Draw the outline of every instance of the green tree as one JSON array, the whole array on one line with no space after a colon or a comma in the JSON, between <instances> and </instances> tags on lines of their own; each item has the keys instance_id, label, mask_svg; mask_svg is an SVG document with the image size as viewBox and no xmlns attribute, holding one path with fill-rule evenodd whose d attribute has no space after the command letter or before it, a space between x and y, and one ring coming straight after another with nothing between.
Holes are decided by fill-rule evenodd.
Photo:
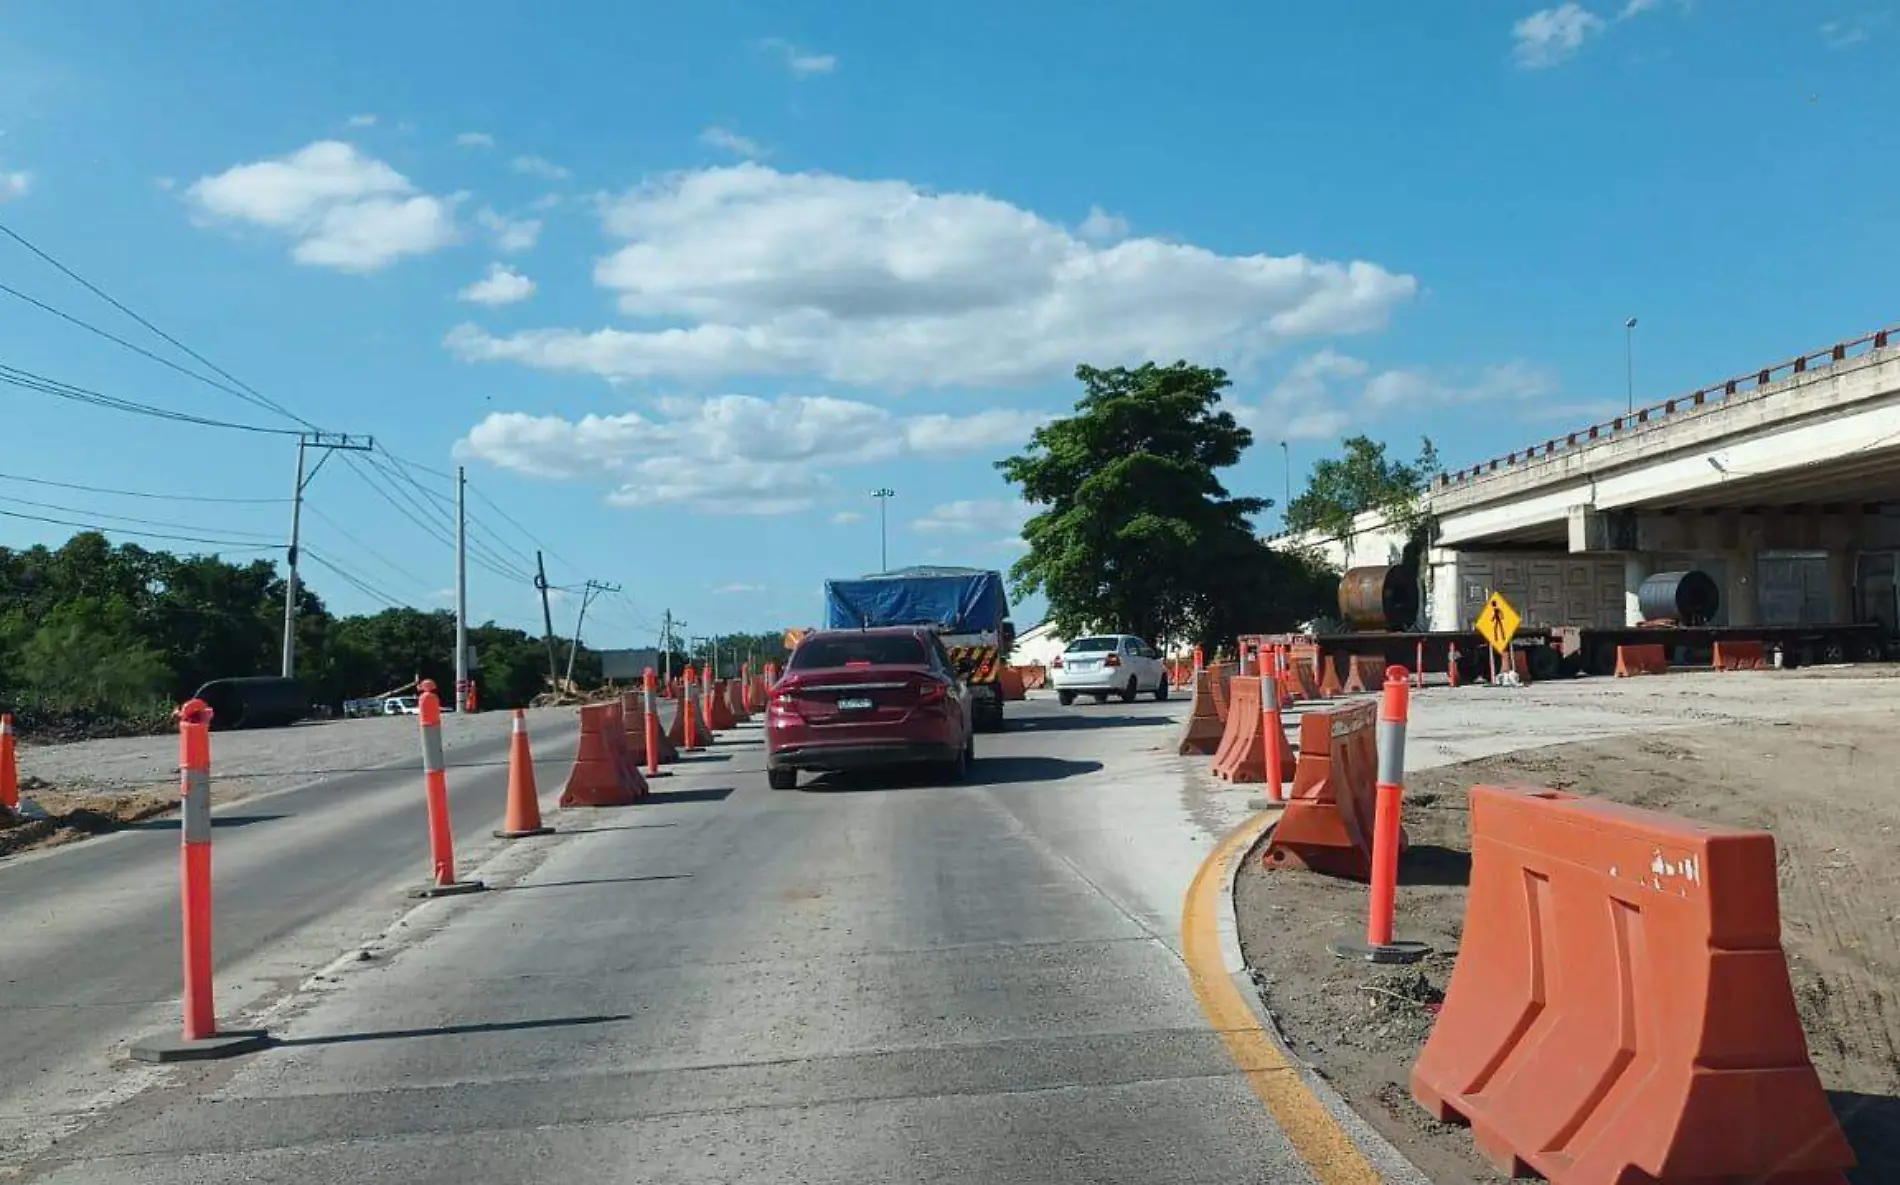
<instances>
[{"instance_id":1,"label":"green tree","mask_svg":"<svg viewBox=\"0 0 1900 1185\"><path fill-rule=\"evenodd\" d=\"M1422 437L1420 452L1411 463L1388 458L1386 445L1361 435L1342 440L1342 455L1315 463L1303 492L1291 500L1284 515L1285 528L1291 532L1347 541L1352 536L1354 519L1366 512L1379 512L1393 529L1412 540L1429 526L1422 496L1431 478L1442 470L1432 440Z\"/></svg>"},{"instance_id":2,"label":"green tree","mask_svg":"<svg viewBox=\"0 0 1900 1185\"><path fill-rule=\"evenodd\" d=\"M995 463L1029 502L1042 507L1023 528L1030 550L1010 570L1017 597L1040 592L1047 598L1050 619L1068 636L1093 630L1128 632L1153 640L1205 636L1212 606L1223 599L1237 561L1264 569L1273 563L1255 537L1248 518L1272 505L1267 499L1231 496L1217 474L1238 462L1253 436L1218 405L1229 380L1224 371L1177 362L1165 367L1149 363L1136 369L1077 367L1076 376L1086 389L1072 415L1038 429L1024 453Z\"/></svg>"}]
</instances>

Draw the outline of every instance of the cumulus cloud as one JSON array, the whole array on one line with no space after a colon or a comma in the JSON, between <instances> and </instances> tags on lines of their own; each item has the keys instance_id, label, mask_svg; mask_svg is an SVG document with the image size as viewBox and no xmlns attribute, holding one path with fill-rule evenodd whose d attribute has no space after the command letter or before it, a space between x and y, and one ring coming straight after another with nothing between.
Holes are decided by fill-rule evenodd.
<instances>
[{"instance_id":1,"label":"cumulus cloud","mask_svg":"<svg viewBox=\"0 0 1900 1185\"><path fill-rule=\"evenodd\" d=\"M782 38L766 38L759 43L760 47L778 56L793 77L801 79L832 73L838 64L835 55L816 53L805 50Z\"/></svg>"},{"instance_id":2,"label":"cumulus cloud","mask_svg":"<svg viewBox=\"0 0 1900 1185\"><path fill-rule=\"evenodd\" d=\"M1109 213L1098 206L1092 206L1088 215L1078 228L1079 235L1085 239L1098 242L1120 239L1128 234L1130 227L1125 219Z\"/></svg>"},{"instance_id":3,"label":"cumulus cloud","mask_svg":"<svg viewBox=\"0 0 1900 1185\"><path fill-rule=\"evenodd\" d=\"M668 396L654 401L651 414L586 415L578 419L514 412L489 414L457 446L458 455L531 476L560 479L603 477L622 483L608 501L629 507L679 503L713 513L783 514L807 509L834 487L826 468L914 458L946 457L1018 446L1044 417L1039 413L1004 411L962 416L899 416L870 404L825 396L782 396L773 401L737 394L701 399Z\"/></svg>"},{"instance_id":4,"label":"cumulus cloud","mask_svg":"<svg viewBox=\"0 0 1900 1185\"><path fill-rule=\"evenodd\" d=\"M1289 441L1335 439L1356 426L1369 429L1401 412L1414 413L1459 408L1484 403L1513 404L1522 409L1541 407L1560 387L1555 376L1545 369L1520 361L1450 371L1421 367L1375 369L1364 360L1323 349L1296 361L1258 404L1237 403L1235 415L1267 439ZM1513 420L1526 418L1522 410L1512 415Z\"/></svg>"},{"instance_id":5,"label":"cumulus cloud","mask_svg":"<svg viewBox=\"0 0 1900 1185\"><path fill-rule=\"evenodd\" d=\"M24 197L30 190L32 183L32 174L25 171L14 171L10 172L0 172L0 203Z\"/></svg>"},{"instance_id":6,"label":"cumulus cloud","mask_svg":"<svg viewBox=\"0 0 1900 1185\"><path fill-rule=\"evenodd\" d=\"M737 133L725 127L715 125L705 129L700 133L699 140L703 145L747 159L755 159L766 155L765 149L755 140Z\"/></svg>"},{"instance_id":7,"label":"cumulus cloud","mask_svg":"<svg viewBox=\"0 0 1900 1185\"><path fill-rule=\"evenodd\" d=\"M568 169L544 158L533 155L521 155L513 158L509 166L516 172L549 180L564 180L571 174Z\"/></svg>"},{"instance_id":8,"label":"cumulus cloud","mask_svg":"<svg viewBox=\"0 0 1900 1185\"><path fill-rule=\"evenodd\" d=\"M403 257L427 254L454 243L458 238L453 199L428 195L387 164L339 141L318 141L287 156L242 164L194 182L184 194L196 217L206 223L246 224L286 235L293 240L292 256L297 262L351 272L374 272Z\"/></svg>"},{"instance_id":9,"label":"cumulus cloud","mask_svg":"<svg viewBox=\"0 0 1900 1185\"><path fill-rule=\"evenodd\" d=\"M483 278L462 289L458 294L458 299L493 307L517 303L532 298L537 286L530 278L500 263L492 264Z\"/></svg>"},{"instance_id":10,"label":"cumulus cloud","mask_svg":"<svg viewBox=\"0 0 1900 1185\"><path fill-rule=\"evenodd\" d=\"M509 253L531 250L536 244L544 224L539 219L516 219L505 216L489 207L483 207L476 215L476 222L488 232L499 249Z\"/></svg>"},{"instance_id":11,"label":"cumulus cloud","mask_svg":"<svg viewBox=\"0 0 1900 1185\"><path fill-rule=\"evenodd\" d=\"M1083 358L1106 365L1158 357L1242 361L1291 339L1376 331L1417 289L1416 279L1373 264L1261 255L1231 256L1149 237L1095 244L1029 211L985 195L932 193L903 181L862 181L820 173L787 173L749 163L666 176L602 204L606 230L625 244L598 262L594 279L614 294L633 328L541 328L503 337L457 330L447 346L466 361L502 361L621 379L807 374L842 383L891 387L1005 384L1059 378Z\"/></svg>"},{"instance_id":12,"label":"cumulus cloud","mask_svg":"<svg viewBox=\"0 0 1900 1185\"><path fill-rule=\"evenodd\" d=\"M1518 65L1526 69L1541 69L1557 65L1575 55L1589 39L1603 32L1607 25L1602 18L1571 0L1562 4L1535 12L1516 22L1512 29L1514 44L1513 54Z\"/></svg>"},{"instance_id":13,"label":"cumulus cloud","mask_svg":"<svg viewBox=\"0 0 1900 1185\"><path fill-rule=\"evenodd\" d=\"M991 534L1002 533L1019 536L1023 524L1036 512L1032 505L1020 499L979 499L954 501L939 504L911 523L913 530L926 533Z\"/></svg>"},{"instance_id":14,"label":"cumulus cloud","mask_svg":"<svg viewBox=\"0 0 1900 1185\"><path fill-rule=\"evenodd\" d=\"M494 148L496 141L491 134L483 132L464 132L456 136L455 140L456 146L472 148Z\"/></svg>"}]
</instances>

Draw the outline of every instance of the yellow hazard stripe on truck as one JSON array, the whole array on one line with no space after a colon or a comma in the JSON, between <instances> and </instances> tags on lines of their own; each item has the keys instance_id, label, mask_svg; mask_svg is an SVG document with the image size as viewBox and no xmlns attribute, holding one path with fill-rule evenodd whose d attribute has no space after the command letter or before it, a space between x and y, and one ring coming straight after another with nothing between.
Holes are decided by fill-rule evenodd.
<instances>
[{"instance_id":1,"label":"yellow hazard stripe on truck","mask_svg":"<svg viewBox=\"0 0 1900 1185\"><path fill-rule=\"evenodd\" d=\"M993 646L959 646L948 648L949 657L960 672L964 672L971 683L987 683L996 681L999 673L998 648Z\"/></svg>"}]
</instances>

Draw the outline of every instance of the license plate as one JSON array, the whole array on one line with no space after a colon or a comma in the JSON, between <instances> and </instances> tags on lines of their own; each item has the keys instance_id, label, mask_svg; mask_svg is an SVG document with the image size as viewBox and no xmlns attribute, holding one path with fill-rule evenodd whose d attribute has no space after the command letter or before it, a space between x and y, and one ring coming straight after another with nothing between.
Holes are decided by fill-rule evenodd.
<instances>
[{"instance_id":1,"label":"license plate","mask_svg":"<svg viewBox=\"0 0 1900 1185\"><path fill-rule=\"evenodd\" d=\"M853 697L838 699L837 706L840 711L858 711L871 709L874 705L873 700L869 698Z\"/></svg>"}]
</instances>

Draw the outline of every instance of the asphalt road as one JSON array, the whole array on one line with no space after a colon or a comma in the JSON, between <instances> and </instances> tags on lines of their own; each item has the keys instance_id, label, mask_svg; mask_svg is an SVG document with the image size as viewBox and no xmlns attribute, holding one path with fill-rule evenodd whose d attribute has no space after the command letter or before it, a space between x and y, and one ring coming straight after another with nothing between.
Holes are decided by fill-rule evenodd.
<instances>
[{"instance_id":1,"label":"asphalt road","mask_svg":"<svg viewBox=\"0 0 1900 1185\"><path fill-rule=\"evenodd\" d=\"M979 737L979 761L967 785L822 780L790 793L765 789L756 728L733 734L640 807L559 815L566 834L514 844L482 869L499 891L421 905L393 930L388 946L293 996L267 1019L280 1045L232 1065L166 1071L49 1150L25 1175L55 1182L443 1182L553 1180L601 1182L1310 1182L1202 1015L1179 956L1182 893L1214 840L1244 814L1244 790L1215 790L1171 755L1178 703L1059 707L1044 701L1014 706L1010 733ZM254 884L292 873L289 849L262 844ZM175 988L162 975L136 985L148 1000ZM100 999L135 986L116 975ZM267 836L283 822L232 829ZM359 836L396 822L393 808Z\"/></svg>"},{"instance_id":2,"label":"asphalt road","mask_svg":"<svg viewBox=\"0 0 1900 1185\"><path fill-rule=\"evenodd\" d=\"M0 861L0 1094L0 1173L128 1088L127 1075L111 1065L133 1037L178 1029L181 982L177 819L172 815L68 847ZM284 996L343 952L389 926L410 907L403 891L428 876L426 817L418 755L416 764L354 773L238 802L214 811L215 949L219 1009L226 1016ZM509 717L497 713L494 740L450 747L450 791L459 852L475 858L501 844L490 836L504 807ZM531 731L543 801L551 807L577 740L572 715L538 716Z\"/></svg>"}]
</instances>

